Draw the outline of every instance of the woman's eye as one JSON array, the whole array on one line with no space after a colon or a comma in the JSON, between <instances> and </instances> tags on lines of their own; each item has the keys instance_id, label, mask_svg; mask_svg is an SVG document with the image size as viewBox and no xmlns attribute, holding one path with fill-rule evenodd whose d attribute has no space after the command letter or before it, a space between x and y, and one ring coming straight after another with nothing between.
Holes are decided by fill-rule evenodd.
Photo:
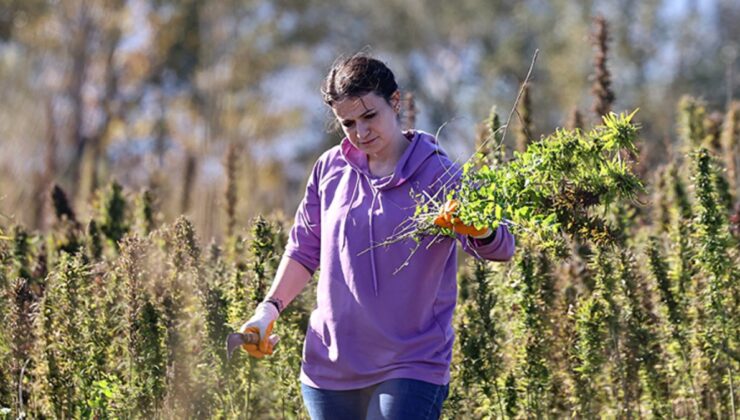
<instances>
[{"instance_id":1,"label":"woman's eye","mask_svg":"<svg viewBox=\"0 0 740 420\"><path fill-rule=\"evenodd\" d=\"M342 122L342 124L343 126L348 128L352 126L355 123L352 121L344 121L346 122Z\"/></svg>"},{"instance_id":2,"label":"woman's eye","mask_svg":"<svg viewBox=\"0 0 740 420\"><path fill-rule=\"evenodd\" d=\"M377 114L375 113L371 113L373 114L369 114L364 117L367 119L371 119Z\"/></svg>"}]
</instances>

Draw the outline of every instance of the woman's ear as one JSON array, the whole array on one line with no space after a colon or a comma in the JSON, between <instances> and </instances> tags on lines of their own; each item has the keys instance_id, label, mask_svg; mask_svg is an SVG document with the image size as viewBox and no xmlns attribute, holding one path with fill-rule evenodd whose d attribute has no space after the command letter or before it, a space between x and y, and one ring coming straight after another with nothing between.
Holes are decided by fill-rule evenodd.
<instances>
[{"instance_id":1,"label":"woman's ear","mask_svg":"<svg viewBox=\"0 0 740 420\"><path fill-rule=\"evenodd\" d=\"M400 113L401 103L401 97L400 92L401 91L397 90L391 95L391 105L394 110L396 113Z\"/></svg>"}]
</instances>

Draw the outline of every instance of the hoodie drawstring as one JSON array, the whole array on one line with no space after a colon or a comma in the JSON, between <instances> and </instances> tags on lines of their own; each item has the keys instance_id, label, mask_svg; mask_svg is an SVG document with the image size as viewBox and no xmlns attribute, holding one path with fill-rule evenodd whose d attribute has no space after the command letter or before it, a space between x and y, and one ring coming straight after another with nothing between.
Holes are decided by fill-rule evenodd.
<instances>
[{"instance_id":1,"label":"hoodie drawstring","mask_svg":"<svg viewBox=\"0 0 740 420\"><path fill-rule=\"evenodd\" d=\"M373 284L375 296L378 296L378 284L376 270L374 251L375 245L374 237L373 232L373 213L376 200L378 194L377 190L373 187L373 197L370 208L369 213L369 226L370 246L370 250L371 268L373 279Z\"/></svg>"},{"instance_id":2,"label":"hoodie drawstring","mask_svg":"<svg viewBox=\"0 0 740 420\"><path fill-rule=\"evenodd\" d=\"M361 176L357 176L356 182L354 186L353 191L348 204L342 221L340 227L340 233L342 240L342 244L341 249L345 249L347 241L346 229L346 225L348 221L350 212L355 199L357 193L359 189L360 180Z\"/></svg>"},{"instance_id":3,"label":"hoodie drawstring","mask_svg":"<svg viewBox=\"0 0 740 420\"><path fill-rule=\"evenodd\" d=\"M346 209L344 217L340 225L340 234L342 242L341 250L346 249L347 242L346 225L349 219L349 214L351 210L357 194L362 177L368 182L373 192L373 196L368 215L369 221L370 253L371 271L373 279L373 287L375 296L379 295L376 264L375 261L375 254L374 250L375 244L373 230L373 214L377 200L378 190L373 186L371 181L363 174L358 174L356 182L354 186L353 191Z\"/></svg>"}]
</instances>

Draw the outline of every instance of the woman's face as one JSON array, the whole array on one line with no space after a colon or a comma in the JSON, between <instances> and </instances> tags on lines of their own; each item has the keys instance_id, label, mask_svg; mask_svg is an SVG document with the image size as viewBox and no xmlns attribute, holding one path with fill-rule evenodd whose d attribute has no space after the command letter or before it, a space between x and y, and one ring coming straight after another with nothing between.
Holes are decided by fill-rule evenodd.
<instances>
[{"instance_id":1,"label":"woman's face","mask_svg":"<svg viewBox=\"0 0 740 420\"><path fill-rule=\"evenodd\" d=\"M397 90L391 97L390 104L382 97L373 92L357 97L350 97L338 102L332 107L333 111L349 141L357 148L371 156L380 156L393 149L390 145L401 136L401 131L397 116L400 103L400 94Z\"/></svg>"}]
</instances>

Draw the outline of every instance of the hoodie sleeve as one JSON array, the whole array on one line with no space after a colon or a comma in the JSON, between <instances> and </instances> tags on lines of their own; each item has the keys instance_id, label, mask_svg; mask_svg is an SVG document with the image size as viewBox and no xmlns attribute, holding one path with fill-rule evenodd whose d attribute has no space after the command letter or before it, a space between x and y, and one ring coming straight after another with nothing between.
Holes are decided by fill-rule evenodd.
<instances>
[{"instance_id":1,"label":"hoodie sleeve","mask_svg":"<svg viewBox=\"0 0 740 420\"><path fill-rule=\"evenodd\" d=\"M460 241L464 251L477 258L495 261L507 261L511 259L515 250L515 241L514 237L509 231L507 227L502 223L493 234L494 236L493 240L487 243L484 240L476 239L466 235L457 235Z\"/></svg>"},{"instance_id":2,"label":"hoodie sleeve","mask_svg":"<svg viewBox=\"0 0 740 420\"><path fill-rule=\"evenodd\" d=\"M313 275L320 263L321 227L321 203L319 190L322 168L322 158L315 164L307 184L305 194L296 212L293 226L290 232L284 255L300 263Z\"/></svg>"}]
</instances>

